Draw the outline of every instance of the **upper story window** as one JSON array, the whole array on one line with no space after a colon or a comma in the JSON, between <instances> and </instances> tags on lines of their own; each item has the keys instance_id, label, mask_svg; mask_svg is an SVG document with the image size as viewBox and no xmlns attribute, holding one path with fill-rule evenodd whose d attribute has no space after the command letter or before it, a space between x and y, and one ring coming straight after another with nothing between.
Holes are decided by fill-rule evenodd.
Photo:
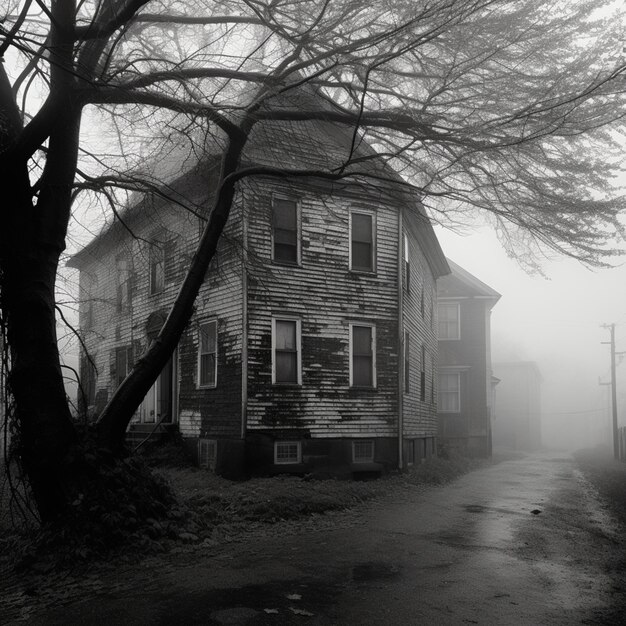
<instances>
[{"instance_id":1,"label":"upper story window","mask_svg":"<svg viewBox=\"0 0 626 626\"><path fill-rule=\"evenodd\" d=\"M272 206L272 229L273 251L273 260L278 262L297 265L300 260L298 216L298 204L295 200L277 197L274 196Z\"/></svg>"},{"instance_id":2,"label":"upper story window","mask_svg":"<svg viewBox=\"0 0 626 626\"><path fill-rule=\"evenodd\" d=\"M350 329L350 386L355 387L368 387L372 388L376 387L376 370L375 327L368 325L361 325L351 324Z\"/></svg>"},{"instance_id":3,"label":"upper story window","mask_svg":"<svg viewBox=\"0 0 626 626\"><path fill-rule=\"evenodd\" d=\"M350 215L350 270L372 272L375 270L375 232L376 228L374 214L352 211Z\"/></svg>"},{"instance_id":4,"label":"upper story window","mask_svg":"<svg viewBox=\"0 0 626 626\"><path fill-rule=\"evenodd\" d=\"M406 233L404 233L403 240L403 247L404 269L404 286L407 291L411 290L410 289L410 283L411 273L410 260L409 241L408 237Z\"/></svg>"},{"instance_id":5,"label":"upper story window","mask_svg":"<svg viewBox=\"0 0 626 626\"><path fill-rule=\"evenodd\" d=\"M118 313L125 313L130 309L131 297L131 266L130 259L124 255L120 255L116 258L117 280L117 286L116 309Z\"/></svg>"},{"instance_id":6,"label":"upper story window","mask_svg":"<svg viewBox=\"0 0 626 626\"><path fill-rule=\"evenodd\" d=\"M149 258L149 291L150 295L156 294L162 292L165 287L165 267L164 250L161 245L155 244L150 247Z\"/></svg>"},{"instance_id":7,"label":"upper story window","mask_svg":"<svg viewBox=\"0 0 626 626\"><path fill-rule=\"evenodd\" d=\"M272 383L277 384L301 384L301 324L299 319L282 319L274 318L272 322Z\"/></svg>"},{"instance_id":8,"label":"upper story window","mask_svg":"<svg viewBox=\"0 0 626 626\"><path fill-rule=\"evenodd\" d=\"M460 339L460 309L458 303L438 303L438 339L443 340L456 340Z\"/></svg>"},{"instance_id":9,"label":"upper story window","mask_svg":"<svg viewBox=\"0 0 626 626\"><path fill-rule=\"evenodd\" d=\"M202 324L199 329L198 369L198 387L215 387L217 382L217 319L212 321Z\"/></svg>"},{"instance_id":10,"label":"upper story window","mask_svg":"<svg viewBox=\"0 0 626 626\"><path fill-rule=\"evenodd\" d=\"M438 411L446 413L456 413L460 412L460 372L439 371L438 380Z\"/></svg>"}]
</instances>

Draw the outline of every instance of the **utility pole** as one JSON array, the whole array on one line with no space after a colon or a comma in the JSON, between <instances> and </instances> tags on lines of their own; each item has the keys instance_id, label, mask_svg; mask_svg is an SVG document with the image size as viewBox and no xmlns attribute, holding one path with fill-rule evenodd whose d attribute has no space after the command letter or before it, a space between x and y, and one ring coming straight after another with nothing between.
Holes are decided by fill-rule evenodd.
<instances>
[{"instance_id":1,"label":"utility pole","mask_svg":"<svg viewBox=\"0 0 626 626\"><path fill-rule=\"evenodd\" d=\"M610 344L611 348L611 395L613 440L614 458L619 461L619 447L618 432L617 409L616 371L615 329L615 323L609 325L605 324L602 325L603 328L608 328L610 332L610 342L600 342L603 344Z\"/></svg>"}]
</instances>

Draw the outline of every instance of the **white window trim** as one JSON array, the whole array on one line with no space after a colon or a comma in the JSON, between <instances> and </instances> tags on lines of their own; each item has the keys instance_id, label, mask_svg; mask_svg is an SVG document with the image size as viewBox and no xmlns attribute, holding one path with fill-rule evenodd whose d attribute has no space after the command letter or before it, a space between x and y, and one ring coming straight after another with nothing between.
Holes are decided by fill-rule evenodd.
<instances>
[{"instance_id":1,"label":"white window trim","mask_svg":"<svg viewBox=\"0 0 626 626\"><path fill-rule=\"evenodd\" d=\"M438 340L445 341L456 341L461 340L461 318L460 303L456 302L439 302L437 306L437 330ZM457 314L456 315L456 337L449 338L447 337L440 337L440 329L438 323L440 319L440 308L445 306L446 307L456 307Z\"/></svg>"},{"instance_id":2,"label":"white window trim","mask_svg":"<svg viewBox=\"0 0 626 626\"><path fill-rule=\"evenodd\" d=\"M349 270L353 272L368 274L375 274L377 271L377 218L376 212L365 209L351 209L349 217ZM354 268L352 265L352 218L353 214L367 215L372 217L372 269L367 270L360 268Z\"/></svg>"},{"instance_id":3,"label":"white window trim","mask_svg":"<svg viewBox=\"0 0 626 626\"><path fill-rule=\"evenodd\" d=\"M301 324L301 318L287 315L282 316L278 315L272 318L271 341L271 348L272 384L281 386L284 385L302 385L302 357ZM276 382L276 321L289 321L296 322L296 339L297 361L297 383L289 382Z\"/></svg>"},{"instance_id":4,"label":"white window trim","mask_svg":"<svg viewBox=\"0 0 626 626\"><path fill-rule=\"evenodd\" d=\"M274 192L271 196L270 232L271 248L271 260L280 265L293 266L293 264L280 260L275 260L274 231L273 218L274 204L276 200L285 200L294 202L296 206L297 261L296 265L301 267L302 237L302 220L301 216L302 212L302 204L301 199L296 197Z\"/></svg>"},{"instance_id":5,"label":"white window trim","mask_svg":"<svg viewBox=\"0 0 626 626\"><path fill-rule=\"evenodd\" d=\"M376 351L376 326L370 323L356 323L349 323L349 386L359 389L373 389L377 388L377 374ZM372 370L372 387L355 386L353 383L353 327L367 327L372 329Z\"/></svg>"},{"instance_id":6,"label":"white window trim","mask_svg":"<svg viewBox=\"0 0 626 626\"><path fill-rule=\"evenodd\" d=\"M462 410L461 381L461 372L466 370L468 368L446 367L440 367L437 373L437 393L438 411L447 414L460 414ZM440 388L440 379L443 374L447 375L456 374L458 384L456 393L458 397L458 410L444 410L439 404L441 398L442 391ZM444 391L443 393L450 394L450 391Z\"/></svg>"},{"instance_id":7,"label":"white window trim","mask_svg":"<svg viewBox=\"0 0 626 626\"><path fill-rule=\"evenodd\" d=\"M274 441L274 464L279 465L285 465L302 464L302 446L300 441ZM290 459L286 460L278 458L278 447L281 445L297 445L297 457L295 461Z\"/></svg>"},{"instance_id":8,"label":"white window trim","mask_svg":"<svg viewBox=\"0 0 626 626\"><path fill-rule=\"evenodd\" d=\"M198 326L198 339L197 362L197 383L196 387L199 389L211 389L217 387L218 371L218 360L219 340L218 342L219 327L217 318L211 318L201 322ZM201 367L202 345L201 340L202 327L206 326L211 324L215 324L215 374L213 383L201 384Z\"/></svg>"},{"instance_id":9,"label":"white window trim","mask_svg":"<svg viewBox=\"0 0 626 626\"><path fill-rule=\"evenodd\" d=\"M369 463L373 463L375 458L375 441L370 439L364 440L352 440L352 463L357 464L363 463L364 464ZM355 449L356 445L366 443L371 444L371 455L367 459L363 458L357 459L355 455Z\"/></svg>"}]
</instances>

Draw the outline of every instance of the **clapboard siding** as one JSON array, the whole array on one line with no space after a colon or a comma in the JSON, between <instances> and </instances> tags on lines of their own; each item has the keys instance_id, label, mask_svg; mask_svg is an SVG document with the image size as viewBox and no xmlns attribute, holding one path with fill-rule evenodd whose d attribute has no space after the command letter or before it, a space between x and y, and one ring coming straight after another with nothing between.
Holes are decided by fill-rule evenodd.
<instances>
[{"instance_id":1,"label":"clapboard siding","mask_svg":"<svg viewBox=\"0 0 626 626\"><path fill-rule=\"evenodd\" d=\"M403 270L403 331L409 332L409 388L403 395L403 419L405 437L431 437L437 434L436 395L433 388L436 377L435 367L437 352L436 325L436 283L426 258L419 245L419 229L424 227L419 218L409 212L405 212L403 222L404 233L408 236L410 267L410 278L408 288L406 282L406 274ZM422 367L425 374L425 389L422 401L421 380ZM422 363L422 345L425 350L425 363Z\"/></svg>"},{"instance_id":2,"label":"clapboard siding","mask_svg":"<svg viewBox=\"0 0 626 626\"><path fill-rule=\"evenodd\" d=\"M351 202L346 196L314 193L303 186L299 191L302 251L300 267L284 266L271 262L271 193L293 194L293 188L274 183L249 186L246 190L246 207L253 207L248 224L248 246L255 263L249 267L248 290L248 429L299 429L313 437L359 436L388 436L397 431L397 379L398 357L397 324L397 246L398 213L392 206L361 201ZM296 316L301 320L302 338L302 386L271 385L271 317ZM349 386L349 323L373 324L376 329L377 389L354 389ZM355 273L349 270L349 212L351 208L368 210L376 215L376 275Z\"/></svg>"}]
</instances>

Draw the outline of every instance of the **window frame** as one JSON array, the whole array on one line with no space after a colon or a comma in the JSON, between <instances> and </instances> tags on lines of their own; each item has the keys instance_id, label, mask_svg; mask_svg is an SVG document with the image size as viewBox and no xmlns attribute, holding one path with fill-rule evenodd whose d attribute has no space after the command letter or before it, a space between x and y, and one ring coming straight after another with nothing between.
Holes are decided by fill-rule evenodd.
<instances>
[{"instance_id":1,"label":"window frame","mask_svg":"<svg viewBox=\"0 0 626 626\"><path fill-rule=\"evenodd\" d=\"M349 323L349 387L356 389L377 389L377 375L376 352L376 326L371 323L359 322ZM371 344L372 362L371 367L372 381L372 385L355 385L354 382L354 327L370 328L371 332L370 340Z\"/></svg>"},{"instance_id":2,"label":"window frame","mask_svg":"<svg viewBox=\"0 0 626 626\"><path fill-rule=\"evenodd\" d=\"M295 440L281 440L277 441L274 441L274 465L293 465L302 463L302 442ZM293 456L286 459L279 459L278 454L278 448L281 446L293 446L296 445L296 455L295 460L292 460Z\"/></svg>"},{"instance_id":3,"label":"window frame","mask_svg":"<svg viewBox=\"0 0 626 626\"><path fill-rule=\"evenodd\" d=\"M284 315L277 315L272 317L271 338L271 358L272 380L272 385L285 386L302 386L302 343L301 318L294 316ZM296 325L296 357L297 381L276 381L276 328L277 322L294 322Z\"/></svg>"},{"instance_id":4,"label":"window frame","mask_svg":"<svg viewBox=\"0 0 626 626\"><path fill-rule=\"evenodd\" d=\"M460 303L456 302L444 302L438 302L437 307L437 339L443 341L457 341L461 340L460 308ZM454 308L456 312L455 331L454 336L450 336L448 331L451 327L452 322L447 319L443 320L448 324L446 327L446 336L442 336L442 311L444 307L450 309Z\"/></svg>"},{"instance_id":5,"label":"window frame","mask_svg":"<svg viewBox=\"0 0 626 626\"><path fill-rule=\"evenodd\" d=\"M375 462L375 440L371 439L354 439L352 442L352 464L367 464ZM367 457L363 456L357 457L356 452L356 447L368 444L371 448L371 454L367 455Z\"/></svg>"},{"instance_id":6,"label":"window frame","mask_svg":"<svg viewBox=\"0 0 626 626\"><path fill-rule=\"evenodd\" d=\"M272 262L281 265L296 267L301 265L302 260L301 258L302 248L301 241L302 237L301 214L301 200L293 196L279 193L273 193L271 197L270 229L271 235L271 258ZM276 258L276 252L275 248L276 244L275 236L274 209L276 202L281 200L295 203L296 219L296 262Z\"/></svg>"},{"instance_id":7,"label":"window frame","mask_svg":"<svg viewBox=\"0 0 626 626\"><path fill-rule=\"evenodd\" d=\"M377 271L377 225L376 212L369 210L357 208L350 210L349 219L349 270L352 272L366 274L375 274ZM353 263L353 216L354 214L367 216L371 218L371 224L372 234L370 258L371 264L371 268L355 267Z\"/></svg>"},{"instance_id":8,"label":"window frame","mask_svg":"<svg viewBox=\"0 0 626 626\"><path fill-rule=\"evenodd\" d=\"M219 333L218 318L210 318L200 323L198 327L198 338L197 361L197 389L211 389L217 387L218 375L218 358L219 348L218 343ZM202 357L206 354L215 354L215 364L213 382L205 383L202 382ZM203 352L202 347L202 328L208 326L214 326L215 344L215 352Z\"/></svg>"},{"instance_id":9,"label":"window frame","mask_svg":"<svg viewBox=\"0 0 626 626\"><path fill-rule=\"evenodd\" d=\"M462 411L461 396L461 373L459 370L448 368L441 368L438 373L438 388L437 392L438 412L449 414L460 414ZM442 376L450 376L455 378L457 382L455 390L442 390ZM457 397L456 408L453 409L443 408L441 401L443 397L449 396L453 394Z\"/></svg>"},{"instance_id":10,"label":"window frame","mask_svg":"<svg viewBox=\"0 0 626 626\"><path fill-rule=\"evenodd\" d=\"M165 251L162 244L154 243L150 245L149 254L148 274L149 284L149 295L152 296L165 292ZM155 284L155 273L154 268L156 268L160 265L161 269L160 273L161 279L161 284Z\"/></svg>"}]
</instances>

